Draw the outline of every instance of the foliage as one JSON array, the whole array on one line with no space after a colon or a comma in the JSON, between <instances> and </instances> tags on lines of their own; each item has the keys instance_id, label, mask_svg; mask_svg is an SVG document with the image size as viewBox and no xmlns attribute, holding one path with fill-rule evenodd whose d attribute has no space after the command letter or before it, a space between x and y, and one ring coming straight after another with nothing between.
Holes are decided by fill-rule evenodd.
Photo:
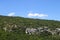
<instances>
[{"instance_id":1,"label":"foliage","mask_svg":"<svg viewBox=\"0 0 60 40\"><path fill-rule=\"evenodd\" d=\"M28 27L34 27L34 28L46 26L52 29L56 29L54 28L59 27L60 29L60 21L48 20L36 19L32 19L20 17L12 17L4 16L0 16L0 40L60 40L60 36L58 35L52 35L54 36L50 35L47 35L45 31L43 34L39 35L31 35L25 34L25 28ZM12 27L12 25L17 25L17 28L13 28L15 27L11 28L13 29L12 32L8 32L7 30L6 32L2 29L5 27L9 28ZM10 27L9 26L10 24ZM50 33L49 32L49 34L50 34Z\"/></svg>"}]
</instances>

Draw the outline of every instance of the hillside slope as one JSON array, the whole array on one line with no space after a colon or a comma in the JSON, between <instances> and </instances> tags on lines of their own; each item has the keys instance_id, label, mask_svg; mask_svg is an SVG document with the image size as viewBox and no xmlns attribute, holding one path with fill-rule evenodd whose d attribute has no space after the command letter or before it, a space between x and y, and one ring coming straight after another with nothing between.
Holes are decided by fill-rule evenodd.
<instances>
[{"instance_id":1,"label":"hillside slope","mask_svg":"<svg viewBox=\"0 0 60 40\"><path fill-rule=\"evenodd\" d=\"M56 27L60 27L60 21L48 20L35 19L32 19L20 17L12 17L4 16L0 16L0 26L4 25L2 26L4 26L8 24L16 24L17 26L24 27L37 27L46 26L55 28Z\"/></svg>"},{"instance_id":2,"label":"hillside slope","mask_svg":"<svg viewBox=\"0 0 60 40\"><path fill-rule=\"evenodd\" d=\"M60 36L56 35L52 36L48 36L34 35L29 35L25 34L25 28L30 27L34 28L46 26L52 28L53 29L57 27L60 27L60 21L48 20L34 19L25 18L21 17L12 17L4 16L0 16L0 40L59 40L60 38L59 39ZM7 32L12 30L10 30L10 29L13 28L13 31L11 32ZM4 31L6 30L8 29L8 30L9 31ZM4 28L5 30L3 30ZM7 29L6 29L6 28L7 28Z\"/></svg>"}]
</instances>

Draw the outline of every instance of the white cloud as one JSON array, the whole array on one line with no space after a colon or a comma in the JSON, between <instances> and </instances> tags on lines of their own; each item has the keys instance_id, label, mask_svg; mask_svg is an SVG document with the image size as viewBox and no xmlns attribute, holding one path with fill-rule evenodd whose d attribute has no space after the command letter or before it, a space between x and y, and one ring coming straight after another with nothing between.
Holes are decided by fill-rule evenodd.
<instances>
[{"instance_id":1,"label":"white cloud","mask_svg":"<svg viewBox=\"0 0 60 40\"><path fill-rule=\"evenodd\" d=\"M15 14L16 13L12 12L7 15L9 16L14 16Z\"/></svg>"},{"instance_id":2,"label":"white cloud","mask_svg":"<svg viewBox=\"0 0 60 40\"><path fill-rule=\"evenodd\" d=\"M29 12L28 17L40 17L40 18L44 17L48 17L48 15L46 14L34 13L30 13Z\"/></svg>"}]
</instances>

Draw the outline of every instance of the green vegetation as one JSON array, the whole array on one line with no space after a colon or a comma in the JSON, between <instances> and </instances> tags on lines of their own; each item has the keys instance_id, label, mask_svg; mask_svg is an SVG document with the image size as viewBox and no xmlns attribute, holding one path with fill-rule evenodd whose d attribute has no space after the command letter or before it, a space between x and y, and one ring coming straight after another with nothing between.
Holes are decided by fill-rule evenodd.
<instances>
[{"instance_id":1,"label":"green vegetation","mask_svg":"<svg viewBox=\"0 0 60 40\"><path fill-rule=\"evenodd\" d=\"M52 29L54 29L58 27L60 28L60 21L48 20L36 19L32 19L20 17L12 17L4 16L0 16L0 40L60 40L60 36L58 35L52 35L54 36L50 35L46 36L45 33L44 33L40 35L29 35L25 33L25 28L28 27L33 27L34 28L46 26ZM2 28L6 27L8 29L5 33L5 30ZM12 28L12 32L9 32L9 29ZM18 26L15 28L14 25ZM13 28L12 26L13 24Z\"/></svg>"}]
</instances>

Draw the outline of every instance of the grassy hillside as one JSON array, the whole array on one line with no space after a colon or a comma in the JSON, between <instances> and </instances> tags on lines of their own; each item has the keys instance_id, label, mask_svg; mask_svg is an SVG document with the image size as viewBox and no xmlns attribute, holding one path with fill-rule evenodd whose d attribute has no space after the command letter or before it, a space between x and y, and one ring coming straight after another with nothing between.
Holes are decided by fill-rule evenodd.
<instances>
[{"instance_id":1,"label":"grassy hillside","mask_svg":"<svg viewBox=\"0 0 60 40\"><path fill-rule=\"evenodd\" d=\"M34 28L46 26L52 29L59 27L60 29L60 21L48 20L36 19L32 19L20 17L12 17L4 16L0 16L0 40L60 40L59 36L60 38L60 36L56 35L52 36L51 35L49 36L35 35L31 35L25 34L25 28L28 27L33 27ZM11 32L7 32L9 31L9 28L12 28L13 25L13 31ZM8 30L8 31L4 32L6 31L2 29L6 27ZM16 24L16 28L15 26Z\"/></svg>"},{"instance_id":2,"label":"grassy hillside","mask_svg":"<svg viewBox=\"0 0 60 40\"><path fill-rule=\"evenodd\" d=\"M0 25L2 26L3 24L3 26L7 24L15 24L22 27L39 27L43 26L54 27L55 28L56 27L60 27L60 21L48 20L35 19L32 19L20 17L12 17L4 16L0 16Z\"/></svg>"}]
</instances>

